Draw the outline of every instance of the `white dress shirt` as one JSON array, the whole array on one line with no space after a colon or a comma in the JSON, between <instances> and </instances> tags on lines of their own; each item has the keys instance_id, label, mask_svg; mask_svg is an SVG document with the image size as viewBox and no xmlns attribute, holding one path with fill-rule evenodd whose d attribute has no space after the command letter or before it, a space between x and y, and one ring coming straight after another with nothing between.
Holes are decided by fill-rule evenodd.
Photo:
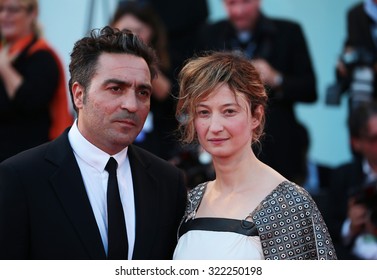
<instances>
[{"instance_id":1,"label":"white dress shirt","mask_svg":"<svg viewBox=\"0 0 377 280\"><path fill-rule=\"evenodd\" d=\"M106 254L108 251L108 240L107 231L108 227L107 210L107 200L106 196L107 192L108 172L104 169L109 159L110 155L101 150L85 139L83 135L79 131L76 120L69 131L68 138L73 149L76 160L80 169L86 190L100 233ZM132 255L134 247L135 237L135 210L134 195L132 177L129 160L127 156L128 147L118 153L111 156L115 158L118 164L117 174L120 196L123 208L126 224L129 250L128 253L128 259L132 259Z\"/></svg>"}]
</instances>

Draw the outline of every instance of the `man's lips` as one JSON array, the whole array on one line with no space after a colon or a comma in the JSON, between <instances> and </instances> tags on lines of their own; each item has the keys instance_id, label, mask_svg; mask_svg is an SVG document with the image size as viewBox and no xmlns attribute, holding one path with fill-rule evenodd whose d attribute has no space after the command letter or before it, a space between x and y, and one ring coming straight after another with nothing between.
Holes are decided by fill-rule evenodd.
<instances>
[{"instance_id":1,"label":"man's lips","mask_svg":"<svg viewBox=\"0 0 377 280\"><path fill-rule=\"evenodd\" d=\"M120 120L115 120L115 122L123 125L132 127L136 126L136 125L135 121L128 119L122 119Z\"/></svg>"}]
</instances>

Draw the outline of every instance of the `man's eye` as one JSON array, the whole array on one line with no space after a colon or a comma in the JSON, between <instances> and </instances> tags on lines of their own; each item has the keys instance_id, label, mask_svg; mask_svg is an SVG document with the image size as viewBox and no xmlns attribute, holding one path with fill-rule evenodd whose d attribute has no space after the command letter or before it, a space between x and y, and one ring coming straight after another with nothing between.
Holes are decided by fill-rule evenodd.
<instances>
[{"instance_id":1,"label":"man's eye","mask_svg":"<svg viewBox=\"0 0 377 280\"><path fill-rule=\"evenodd\" d=\"M122 90L121 89L119 86L114 86L109 89L114 92L118 92Z\"/></svg>"},{"instance_id":2,"label":"man's eye","mask_svg":"<svg viewBox=\"0 0 377 280\"><path fill-rule=\"evenodd\" d=\"M144 97L149 97L151 95L151 91L147 90L140 90L139 93L139 95L146 96Z\"/></svg>"}]
</instances>

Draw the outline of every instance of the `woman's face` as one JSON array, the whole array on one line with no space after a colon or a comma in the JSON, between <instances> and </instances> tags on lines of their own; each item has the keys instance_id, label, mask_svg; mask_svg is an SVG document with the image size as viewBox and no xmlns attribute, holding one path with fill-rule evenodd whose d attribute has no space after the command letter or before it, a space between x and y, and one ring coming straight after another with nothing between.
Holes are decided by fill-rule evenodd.
<instances>
[{"instance_id":1,"label":"woman's face","mask_svg":"<svg viewBox=\"0 0 377 280\"><path fill-rule=\"evenodd\" d=\"M242 95L235 96L226 84L222 84L211 93L209 97L199 102L196 107L194 122L195 130L196 130L199 142L204 149L214 158L219 157L230 157L245 152L245 150L250 151L252 142L253 131L260 123L259 119L251 115L250 106L246 100Z\"/></svg>"},{"instance_id":2,"label":"woman's face","mask_svg":"<svg viewBox=\"0 0 377 280\"><path fill-rule=\"evenodd\" d=\"M144 43L149 44L150 44L152 37L152 30L150 26L141 21L136 17L130 14L126 14L117 21L116 23L112 26L121 30L124 29L128 29L137 35Z\"/></svg>"},{"instance_id":3,"label":"woman's face","mask_svg":"<svg viewBox=\"0 0 377 280\"><path fill-rule=\"evenodd\" d=\"M5 40L9 42L13 42L27 35L31 32L33 27L33 23L36 19L37 15L37 11L28 11L23 1L17 0L0 0L0 32Z\"/></svg>"}]
</instances>

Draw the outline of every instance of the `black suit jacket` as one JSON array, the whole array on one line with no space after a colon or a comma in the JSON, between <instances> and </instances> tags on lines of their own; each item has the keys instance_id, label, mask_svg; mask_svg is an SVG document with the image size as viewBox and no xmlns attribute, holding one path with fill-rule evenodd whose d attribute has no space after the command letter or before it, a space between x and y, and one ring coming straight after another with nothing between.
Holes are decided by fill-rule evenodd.
<instances>
[{"instance_id":1,"label":"black suit jacket","mask_svg":"<svg viewBox=\"0 0 377 280\"><path fill-rule=\"evenodd\" d=\"M345 46L358 47L363 47L370 51L375 53L377 51L377 47L374 42L371 31L371 28L374 23L373 21L365 11L364 8L364 1L363 3L359 3L351 7L347 14L347 36Z\"/></svg>"},{"instance_id":2,"label":"black suit jacket","mask_svg":"<svg viewBox=\"0 0 377 280\"><path fill-rule=\"evenodd\" d=\"M377 99L377 72L375 68L377 63L377 46L374 40L371 32L371 28L375 23L365 11L364 8L364 1L361 3L359 3L351 7L347 14L347 36L344 47L360 48L367 52L370 57L368 60L367 66L374 67L374 75L373 94L375 99ZM359 62L362 63L367 63L365 62Z\"/></svg>"},{"instance_id":3,"label":"black suit jacket","mask_svg":"<svg viewBox=\"0 0 377 280\"><path fill-rule=\"evenodd\" d=\"M347 217L348 207L348 201L350 197L362 190L366 177L362 169L362 161L358 156L352 161L341 165L334 169L330 182L329 196L327 201L328 203L326 216L328 217L327 224L336 249L337 253L339 259L355 259L350 250L352 248L343 246L341 239L341 229L344 222Z\"/></svg>"},{"instance_id":4,"label":"black suit jacket","mask_svg":"<svg viewBox=\"0 0 377 280\"><path fill-rule=\"evenodd\" d=\"M348 201L351 196L362 190L366 176L363 172L361 159L356 158L352 161L341 165L334 169L330 182L329 195L329 229L332 233L333 239L338 240L340 235L341 228L344 221L347 217Z\"/></svg>"},{"instance_id":5,"label":"black suit jacket","mask_svg":"<svg viewBox=\"0 0 377 280\"><path fill-rule=\"evenodd\" d=\"M0 259L105 259L106 257L97 225L73 151L69 143L68 130L54 141L29 150L7 160L0 164ZM136 236L133 259L171 259L175 247L177 227L183 214L186 200L186 194L183 175L180 170L136 146L130 145L128 152L131 168L134 187L136 220Z\"/></svg>"}]
</instances>

